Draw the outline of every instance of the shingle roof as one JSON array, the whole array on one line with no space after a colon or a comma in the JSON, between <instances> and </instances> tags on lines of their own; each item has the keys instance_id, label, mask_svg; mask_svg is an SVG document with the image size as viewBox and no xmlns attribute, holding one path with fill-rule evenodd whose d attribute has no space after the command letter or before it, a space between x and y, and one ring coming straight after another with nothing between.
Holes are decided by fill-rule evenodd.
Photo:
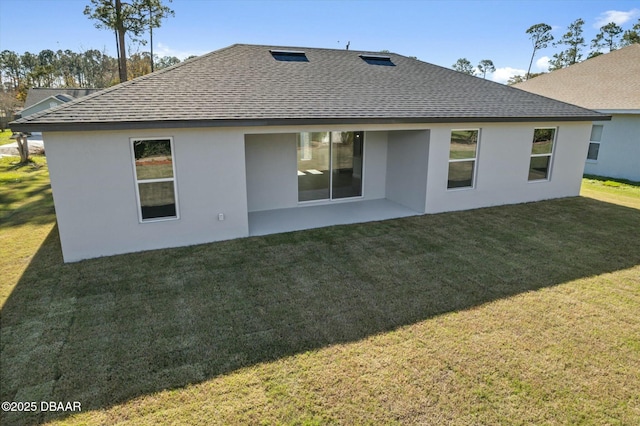
<instances>
[{"instance_id":1,"label":"shingle roof","mask_svg":"<svg viewBox=\"0 0 640 426\"><path fill-rule=\"evenodd\" d=\"M574 104L587 108L598 110L640 110L640 44L635 44L573 65L532 79L514 86L517 88Z\"/></svg>"},{"instance_id":2,"label":"shingle roof","mask_svg":"<svg viewBox=\"0 0 640 426\"><path fill-rule=\"evenodd\" d=\"M252 125L424 122L582 120L604 119L597 113L393 53L387 54L395 66L370 65L359 56L365 52L342 50L246 45L234 45L65 104L49 112L38 113L13 122L12 130L63 130ZM309 62L278 62L270 53L271 49L304 51Z\"/></svg>"}]
</instances>

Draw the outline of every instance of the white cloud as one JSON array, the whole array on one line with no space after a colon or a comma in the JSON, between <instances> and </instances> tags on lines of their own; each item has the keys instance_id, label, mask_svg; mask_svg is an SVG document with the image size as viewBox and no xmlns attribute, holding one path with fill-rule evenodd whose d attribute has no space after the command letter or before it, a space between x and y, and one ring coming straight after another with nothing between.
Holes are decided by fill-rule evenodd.
<instances>
[{"instance_id":1,"label":"white cloud","mask_svg":"<svg viewBox=\"0 0 640 426\"><path fill-rule=\"evenodd\" d=\"M526 72L526 70L512 68L510 67L504 67L502 68L497 68L495 72L494 72L492 76L492 80L499 83L506 84L510 77L517 75L524 75Z\"/></svg>"},{"instance_id":2,"label":"white cloud","mask_svg":"<svg viewBox=\"0 0 640 426\"><path fill-rule=\"evenodd\" d=\"M172 56L176 57L181 60L183 60L190 56L196 55L197 56L201 55L208 52L196 51L182 51L176 50L162 43L158 43L154 50L154 56L156 55L161 58L165 56Z\"/></svg>"},{"instance_id":3,"label":"white cloud","mask_svg":"<svg viewBox=\"0 0 640 426\"><path fill-rule=\"evenodd\" d=\"M547 72L549 69L549 64L550 58L547 56L543 56L537 60L535 64L539 71L543 72Z\"/></svg>"},{"instance_id":4,"label":"white cloud","mask_svg":"<svg viewBox=\"0 0 640 426\"><path fill-rule=\"evenodd\" d=\"M623 11L611 10L601 13L596 20L593 26L597 29L611 22L613 22L620 26L640 15L640 9L634 9L627 11Z\"/></svg>"}]
</instances>

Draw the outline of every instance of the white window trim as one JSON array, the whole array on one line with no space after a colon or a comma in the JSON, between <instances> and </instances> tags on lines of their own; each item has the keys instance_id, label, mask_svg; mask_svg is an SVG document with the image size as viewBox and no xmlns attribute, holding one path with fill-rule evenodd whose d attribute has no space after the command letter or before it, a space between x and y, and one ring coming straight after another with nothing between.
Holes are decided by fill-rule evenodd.
<instances>
[{"instance_id":1,"label":"white window trim","mask_svg":"<svg viewBox=\"0 0 640 426\"><path fill-rule=\"evenodd\" d=\"M180 218L180 210L179 206L177 185L176 162L173 137L169 136L159 136L157 137L136 137L129 138L129 144L131 153L131 157L134 176L134 183L136 196L138 220L140 224L179 220ZM170 140L172 167L172 171L173 177L167 178L151 179L139 180L137 176L136 162L134 146L134 141L143 141L146 140ZM142 211L140 199L139 186L140 183L168 182L173 181L176 210L176 217L166 217L146 219L142 219Z\"/></svg>"},{"instance_id":2,"label":"white window trim","mask_svg":"<svg viewBox=\"0 0 640 426\"><path fill-rule=\"evenodd\" d=\"M554 127L538 127L534 128L533 134L535 135L535 130L543 130L554 129L554 137L553 137L551 153L539 154L530 154L529 159L529 164L527 170L527 176L529 172L531 165L531 159L535 157L549 157L549 163L548 168L547 177L543 179L539 179L531 180L527 178L528 183L536 183L547 182L551 181L552 176L555 153L557 140L558 130L558 126ZM533 144L533 137L530 143Z\"/></svg>"},{"instance_id":3,"label":"white window trim","mask_svg":"<svg viewBox=\"0 0 640 426\"><path fill-rule=\"evenodd\" d=\"M459 159L448 159L447 168L447 179L445 183L448 187L448 164L455 162L463 162L474 161L474 164L472 178L472 186L450 188L446 187L447 191L463 191L472 190L477 187L478 163L479 154L481 141L481 128L467 128L465 129L451 129L449 133L449 149L447 153L450 157L451 147L451 134L455 131L478 131L478 138L475 153L475 157L471 158Z\"/></svg>"},{"instance_id":4,"label":"white window trim","mask_svg":"<svg viewBox=\"0 0 640 426\"><path fill-rule=\"evenodd\" d=\"M598 163L598 158L595 159L591 159L587 157L586 160L586 162L591 163ZM599 146L601 143L602 142L593 141L589 141L589 145L594 144L598 144ZM599 150L600 146L598 148L598 156L599 158ZM588 156L588 153L587 154Z\"/></svg>"},{"instance_id":5,"label":"white window trim","mask_svg":"<svg viewBox=\"0 0 640 426\"><path fill-rule=\"evenodd\" d=\"M604 131L604 124L592 124L592 132L593 134L593 129L595 126L599 126L603 128L602 129L600 133L600 140L596 141L595 140L591 140L591 134L590 137L589 145L593 144L597 144L599 145L598 150L598 157L600 156L599 150L601 145L602 137L602 135ZM589 159L587 156L586 161L589 163L597 163L599 158L594 159ZM587 154L588 156L588 151Z\"/></svg>"}]
</instances>

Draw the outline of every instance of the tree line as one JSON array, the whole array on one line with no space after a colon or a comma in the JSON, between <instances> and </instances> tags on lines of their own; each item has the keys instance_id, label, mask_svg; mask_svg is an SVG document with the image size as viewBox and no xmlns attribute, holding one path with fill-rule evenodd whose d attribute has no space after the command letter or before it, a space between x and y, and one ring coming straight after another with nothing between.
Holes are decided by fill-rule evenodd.
<instances>
[{"instance_id":1,"label":"tree line","mask_svg":"<svg viewBox=\"0 0 640 426\"><path fill-rule=\"evenodd\" d=\"M21 54L8 50L0 51L0 70L2 78L2 92L15 94L17 99L24 101L28 88L35 87L58 88L78 87L83 88L105 88L120 82L118 60L102 51L96 49L92 49L81 52L74 52L70 50L54 50L46 49L36 54L29 52ZM137 52L130 55L127 59L127 75L129 79L141 76L151 72L151 52ZM181 62L178 58L171 56L160 57L154 55L155 70L161 69Z\"/></svg>"},{"instance_id":2,"label":"tree line","mask_svg":"<svg viewBox=\"0 0 640 426\"><path fill-rule=\"evenodd\" d=\"M567 27L567 32L562 35L560 39L554 41L554 37L551 33L552 29L550 25L543 23L536 24L527 29L526 33L531 40L533 48L530 62L527 72L523 75L518 75L510 78L507 84L516 84L544 73L531 74L531 67L536 54L539 50L548 47L551 43L552 47L563 47L561 51L554 53L549 62L549 71L561 69L582 61L585 54L586 43L583 34L584 19L578 18ZM635 43L640 43L640 18L636 23L626 30L614 22L603 25L590 44L591 51L587 54L586 60ZM482 60L475 68L467 58L461 58L451 66L454 70L472 75L481 75L486 78L486 72L494 72L495 68L491 60Z\"/></svg>"},{"instance_id":3,"label":"tree line","mask_svg":"<svg viewBox=\"0 0 640 426\"><path fill-rule=\"evenodd\" d=\"M175 14L164 2L172 0L91 0L82 13L95 22L96 28L112 31L115 33L117 58L110 57L105 51L92 49L81 52L74 52L70 50L43 50L37 54L26 52L21 54L8 50L0 51L0 89L2 104L2 112L15 109L13 104L24 102L28 89L32 87L60 88L71 87L104 88L179 63L179 59L171 56L159 57L153 53L153 29L159 27L164 19ZM125 35L138 46L147 44L147 40L141 36L149 32L150 52L137 52L127 55L125 44Z\"/></svg>"}]
</instances>

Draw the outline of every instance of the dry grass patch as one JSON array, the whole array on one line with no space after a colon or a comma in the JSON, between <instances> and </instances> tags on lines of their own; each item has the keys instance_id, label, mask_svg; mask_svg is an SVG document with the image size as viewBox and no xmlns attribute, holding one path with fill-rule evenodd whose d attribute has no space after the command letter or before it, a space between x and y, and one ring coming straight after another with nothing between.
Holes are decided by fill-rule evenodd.
<instances>
[{"instance_id":1,"label":"dry grass patch","mask_svg":"<svg viewBox=\"0 0 640 426\"><path fill-rule=\"evenodd\" d=\"M607 178L603 178L595 176L591 176L582 180L581 195L587 197L610 203L618 204L637 209L640 209L640 183L627 181L618 181Z\"/></svg>"},{"instance_id":2,"label":"dry grass patch","mask_svg":"<svg viewBox=\"0 0 640 426\"><path fill-rule=\"evenodd\" d=\"M27 270L6 287L12 289L2 309L2 340L1 400L82 401L83 413L72 416L61 413L2 413L2 424L206 424L635 424L640 420L640 242L640 215L638 210L586 198L577 198L337 227L97 259L63 265L55 228L43 243L30 247L36 253Z\"/></svg>"}]
</instances>

